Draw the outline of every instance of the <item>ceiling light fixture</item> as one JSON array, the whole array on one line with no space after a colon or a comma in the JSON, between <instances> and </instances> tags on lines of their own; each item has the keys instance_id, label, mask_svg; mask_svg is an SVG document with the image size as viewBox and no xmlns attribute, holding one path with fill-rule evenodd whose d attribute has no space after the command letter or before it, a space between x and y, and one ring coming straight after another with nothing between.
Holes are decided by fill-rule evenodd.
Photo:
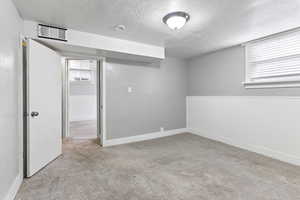
<instances>
[{"instance_id":1,"label":"ceiling light fixture","mask_svg":"<svg viewBox=\"0 0 300 200\"><path fill-rule=\"evenodd\" d=\"M125 25L121 24L117 25L113 28L117 31L125 31L126 27Z\"/></svg>"},{"instance_id":2,"label":"ceiling light fixture","mask_svg":"<svg viewBox=\"0 0 300 200\"><path fill-rule=\"evenodd\" d=\"M190 17L190 15L188 13L180 11L176 11L178 12L174 12L170 13L163 17L163 21L170 29L177 30L181 28L189 21Z\"/></svg>"}]
</instances>

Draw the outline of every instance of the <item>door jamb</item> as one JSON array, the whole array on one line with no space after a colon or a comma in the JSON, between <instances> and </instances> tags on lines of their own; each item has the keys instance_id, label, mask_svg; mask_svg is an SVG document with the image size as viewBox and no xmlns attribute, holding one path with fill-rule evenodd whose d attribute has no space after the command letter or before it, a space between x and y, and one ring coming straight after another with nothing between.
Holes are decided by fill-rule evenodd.
<instances>
[{"instance_id":1,"label":"door jamb","mask_svg":"<svg viewBox=\"0 0 300 200\"><path fill-rule=\"evenodd\" d=\"M20 34L19 39L19 50L18 48L19 54L18 71L18 122L19 154L19 176L23 181L23 179L26 175L26 163L25 165L26 159L26 152L24 148L26 148L25 142L27 130L26 129L25 122L26 124L26 118L25 114L26 110L26 102L25 97L26 99L25 89L26 85L25 80L26 72L27 58L24 56L27 56L27 52L28 38L27 38L22 34Z\"/></svg>"}]
</instances>

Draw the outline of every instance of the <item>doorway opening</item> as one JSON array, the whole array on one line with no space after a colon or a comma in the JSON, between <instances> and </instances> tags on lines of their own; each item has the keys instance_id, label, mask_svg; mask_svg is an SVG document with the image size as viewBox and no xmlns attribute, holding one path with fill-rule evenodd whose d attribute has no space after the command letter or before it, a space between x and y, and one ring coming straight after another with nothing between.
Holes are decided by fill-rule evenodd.
<instances>
[{"instance_id":1,"label":"doorway opening","mask_svg":"<svg viewBox=\"0 0 300 200\"><path fill-rule=\"evenodd\" d=\"M97 60L81 60L67 59L68 87L68 106L69 132L68 137L75 139L94 139L98 137L97 132L97 80L98 79L97 72Z\"/></svg>"},{"instance_id":2,"label":"doorway opening","mask_svg":"<svg viewBox=\"0 0 300 200\"><path fill-rule=\"evenodd\" d=\"M103 128L103 104L102 100L103 94L103 65L104 59L100 58L75 56L77 57L70 57L64 58L64 64L63 85L63 138L82 139L97 139L102 144L103 140L102 136Z\"/></svg>"}]
</instances>

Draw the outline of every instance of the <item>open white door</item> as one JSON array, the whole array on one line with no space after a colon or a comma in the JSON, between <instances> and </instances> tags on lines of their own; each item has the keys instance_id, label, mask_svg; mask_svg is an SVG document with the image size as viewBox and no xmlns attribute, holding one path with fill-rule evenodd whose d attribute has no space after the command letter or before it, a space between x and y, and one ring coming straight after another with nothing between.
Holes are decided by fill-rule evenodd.
<instances>
[{"instance_id":1,"label":"open white door","mask_svg":"<svg viewBox=\"0 0 300 200\"><path fill-rule=\"evenodd\" d=\"M27 47L27 114L27 142L26 146L27 152L27 164L26 168L27 173L27 177L30 177L60 155L62 151L62 81L61 58L56 52L41 44L33 40L28 40Z\"/></svg>"}]
</instances>

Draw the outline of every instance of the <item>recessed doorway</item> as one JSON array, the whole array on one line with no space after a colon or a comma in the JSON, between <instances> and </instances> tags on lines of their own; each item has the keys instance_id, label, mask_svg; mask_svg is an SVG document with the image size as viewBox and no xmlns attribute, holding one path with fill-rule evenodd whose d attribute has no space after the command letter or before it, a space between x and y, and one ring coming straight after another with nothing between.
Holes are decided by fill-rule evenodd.
<instances>
[{"instance_id":1,"label":"recessed doorway","mask_svg":"<svg viewBox=\"0 0 300 200\"><path fill-rule=\"evenodd\" d=\"M72 57L64 58L65 68L64 72L63 103L63 138L82 139L100 139L100 143L102 144L102 134L103 130L102 121L102 111L101 107L103 107L102 96L102 83L103 59L91 57Z\"/></svg>"},{"instance_id":2,"label":"recessed doorway","mask_svg":"<svg viewBox=\"0 0 300 200\"><path fill-rule=\"evenodd\" d=\"M69 137L76 139L88 139L97 138L97 60L77 60L67 59L68 73L68 86L69 84L68 101L69 133Z\"/></svg>"}]
</instances>

